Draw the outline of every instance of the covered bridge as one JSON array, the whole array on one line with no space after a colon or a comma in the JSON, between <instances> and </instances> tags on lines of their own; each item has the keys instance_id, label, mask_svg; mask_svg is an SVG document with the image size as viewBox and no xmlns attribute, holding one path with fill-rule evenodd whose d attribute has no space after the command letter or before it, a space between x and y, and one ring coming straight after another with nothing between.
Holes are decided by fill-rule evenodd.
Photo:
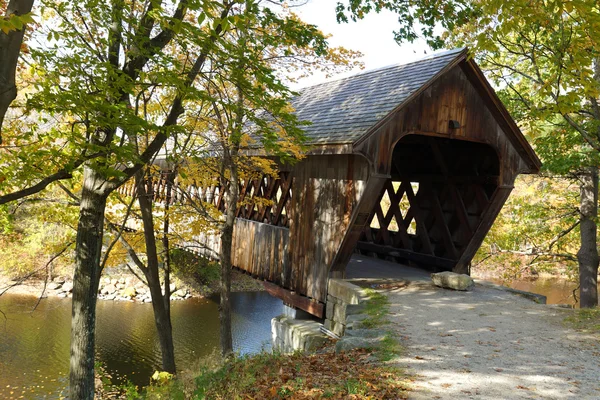
<instances>
[{"instance_id":1,"label":"covered bridge","mask_svg":"<svg viewBox=\"0 0 600 400\"><path fill-rule=\"evenodd\" d=\"M438 54L416 62L379 69L304 89L293 103L299 119L313 122L305 130L311 147L307 157L290 169L281 171L278 179L266 176L243 184L240 194L243 201L235 227L232 260L236 267L266 281L270 291L294 306L322 317L329 279L343 277L346 266L355 251L436 271L447 270L468 274L470 262L509 195L517 174L539 172L540 161L474 61L461 49ZM272 199L272 207L252 200L258 197ZM220 244L214 238L205 238L208 245L215 247ZM214 195L215 204L223 200Z\"/></svg>"}]
</instances>

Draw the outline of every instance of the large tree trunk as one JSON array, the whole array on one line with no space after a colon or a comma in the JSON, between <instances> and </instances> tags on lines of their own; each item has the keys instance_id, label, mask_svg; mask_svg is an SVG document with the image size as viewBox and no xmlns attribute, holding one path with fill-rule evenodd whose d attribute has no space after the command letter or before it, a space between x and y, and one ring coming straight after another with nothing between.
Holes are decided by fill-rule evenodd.
<instances>
[{"instance_id":1,"label":"large tree trunk","mask_svg":"<svg viewBox=\"0 0 600 400\"><path fill-rule=\"evenodd\" d=\"M21 51L21 46L26 28L25 25L21 30L17 30L6 33L0 31L0 132L1 133L3 121L6 113L12 101L16 98L17 92L15 81L16 68ZM34 0L11 0L8 5L5 15L8 19L12 15L23 15L29 13L33 7ZM0 134L0 145L2 142L2 138Z\"/></svg>"},{"instance_id":2,"label":"large tree trunk","mask_svg":"<svg viewBox=\"0 0 600 400\"><path fill-rule=\"evenodd\" d=\"M228 184L229 189L227 193L227 206L225 220L221 232L221 245L220 256L221 270L220 293L220 335L222 355L228 357L233 354L230 295L231 287L231 278L232 262L231 258L233 231L236 217L235 216L239 194L239 181L237 167L231 156L227 155L223 160L225 168L230 170L230 178ZM226 187L223 183L220 187Z\"/></svg>"},{"instance_id":3,"label":"large tree trunk","mask_svg":"<svg viewBox=\"0 0 600 400\"><path fill-rule=\"evenodd\" d=\"M101 272L100 267L100 261L102 246L104 214L106 203L106 195L101 192L100 188L103 182L96 172L89 167L85 167L79 219L76 242L76 262L73 280L72 315L70 362L70 399L92 400L94 396L94 364L96 302Z\"/></svg>"},{"instance_id":4,"label":"large tree trunk","mask_svg":"<svg viewBox=\"0 0 600 400\"><path fill-rule=\"evenodd\" d=\"M598 306L598 297L597 278L598 274L599 258L597 246L597 228L596 221L598 213L598 167L588 167L580 177L581 182L580 191L580 232L581 246L577 254L579 266L580 288L580 304L582 308L589 308Z\"/></svg>"},{"instance_id":5,"label":"large tree trunk","mask_svg":"<svg viewBox=\"0 0 600 400\"><path fill-rule=\"evenodd\" d=\"M161 349L163 370L174 374L176 370L171 320L170 319L170 297L169 280L167 276L165 282L164 294L162 293L160 280L158 252L154 227L152 200L144 185L143 178L144 171L141 171L136 174L136 186L138 189L138 200L142 217L147 259L147 267L142 270L147 280L151 296L157 332Z\"/></svg>"}]
</instances>

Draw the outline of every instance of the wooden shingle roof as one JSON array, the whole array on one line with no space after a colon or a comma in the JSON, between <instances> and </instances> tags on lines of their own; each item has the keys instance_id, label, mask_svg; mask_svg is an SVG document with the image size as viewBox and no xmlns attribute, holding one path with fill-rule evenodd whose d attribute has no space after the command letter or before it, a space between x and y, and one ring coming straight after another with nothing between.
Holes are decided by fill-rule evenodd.
<instances>
[{"instance_id":1,"label":"wooden shingle roof","mask_svg":"<svg viewBox=\"0 0 600 400\"><path fill-rule=\"evenodd\" d=\"M457 49L432 55L421 60L401 65L395 65L365 72L349 77L301 89L298 96L292 100L292 104L299 119L310 121L312 125L304 127L309 144L339 144L352 143L365 134L374 125L438 75L447 67L466 54L466 49Z\"/></svg>"}]
</instances>

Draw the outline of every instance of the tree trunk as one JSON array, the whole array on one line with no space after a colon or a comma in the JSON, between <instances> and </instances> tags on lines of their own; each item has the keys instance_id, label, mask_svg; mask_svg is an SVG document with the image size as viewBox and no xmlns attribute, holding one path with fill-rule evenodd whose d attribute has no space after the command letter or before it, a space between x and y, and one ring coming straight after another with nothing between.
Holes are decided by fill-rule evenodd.
<instances>
[{"instance_id":1,"label":"tree trunk","mask_svg":"<svg viewBox=\"0 0 600 400\"><path fill-rule=\"evenodd\" d=\"M152 200L150 197L153 193L148 193L144 184L144 171L142 170L136 174L135 178L139 202L143 225L147 259L147 267L142 270L147 280L151 296L157 332L161 349L163 370L174 374L176 370L171 320L170 319L170 296L169 281L168 276L165 282L164 295L162 292L159 271L159 261L154 226Z\"/></svg>"},{"instance_id":2,"label":"tree trunk","mask_svg":"<svg viewBox=\"0 0 600 400\"><path fill-rule=\"evenodd\" d=\"M597 278L598 274L599 258L597 246L597 228L596 221L598 213L598 167L588 167L580 176L580 233L581 245L577 255L579 266L580 288L580 306L583 308L590 308L598 306L598 297Z\"/></svg>"},{"instance_id":3,"label":"tree trunk","mask_svg":"<svg viewBox=\"0 0 600 400\"><path fill-rule=\"evenodd\" d=\"M228 185L229 189L227 193L227 206L225 218L225 222L222 227L221 234L221 245L220 256L221 270L220 293L220 334L222 355L227 358L233 354L230 296L232 262L231 258L233 231L236 217L235 216L239 194L239 181L237 167L229 154L223 160L225 169L229 169L231 178L229 180ZM227 187L222 184L221 187Z\"/></svg>"},{"instance_id":4,"label":"tree trunk","mask_svg":"<svg viewBox=\"0 0 600 400\"><path fill-rule=\"evenodd\" d=\"M16 98L17 92L15 81L16 68L21 51L21 46L26 28L25 25L21 30L17 30L6 33L0 31L0 128L1 131L5 115L12 101ZM33 7L34 0L11 0L8 5L5 17L12 15L23 15L29 13ZM2 138L0 134L0 144L2 144Z\"/></svg>"},{"instance_id":5,"label":"tree trunk","mask_svg":"<svg viewBox=\"0 0 600 400\"><path fill-rule=\"evenodd\" d=\"M70 362L70 399L92 400L94 396L94 363L96 303L101 271L100 262L102 247L104 216L106 197L99 189L103 182L95 171L86 166L84 170L84 177L76 242L76 262L73 280L72 315Z\"/></svg>"}]
</instances>

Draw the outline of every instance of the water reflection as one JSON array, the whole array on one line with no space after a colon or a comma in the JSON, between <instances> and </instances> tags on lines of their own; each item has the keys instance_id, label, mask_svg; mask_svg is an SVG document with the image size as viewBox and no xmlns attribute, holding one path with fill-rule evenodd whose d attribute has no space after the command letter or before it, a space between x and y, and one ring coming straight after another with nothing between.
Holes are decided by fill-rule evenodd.
<instances>
[{"instance_id":1,"label":"water reflection","mask_svg":"<svg viewBox=\"0 0 600 400\"><path fill-rule=\"evenodd\" d=\"M579 293L578 284L574 282L562 279L551 278L545 279L540 278L535 280L522 280L504 281L496 279L489 279L490 281L516 289L543 295L547 297L547 304L568 304L579 308ZM577 295L577 302L573 294L574 290Z\"/></svg>"},{"instance_id":2,"label":"water reflection","mask_svg":"<svg viewBox=\"0 0 600 400\"><path fill-rule=\"evenodd\" d=\"M53 298L43 300L32 314L31 309L37 300L33 297L4 294L0 299L0 308L6 315L6 320L0 313L0 398L58 398L66 386L69 364L70 319L71 309L70 300ZM161 357L150 304L99 301L97 307L97 358L116 379L129 379L139 385L146 384L150 375L160 367ZM192 365L199 359L209 355L219 347L218 299L191 299L172 303L172 313L176 358L179 369ZM242 354L270 348L270 319L282 313L282 302L263 292L232 293L232 321L234 349Z\"/></svg>"}]
</instances>

